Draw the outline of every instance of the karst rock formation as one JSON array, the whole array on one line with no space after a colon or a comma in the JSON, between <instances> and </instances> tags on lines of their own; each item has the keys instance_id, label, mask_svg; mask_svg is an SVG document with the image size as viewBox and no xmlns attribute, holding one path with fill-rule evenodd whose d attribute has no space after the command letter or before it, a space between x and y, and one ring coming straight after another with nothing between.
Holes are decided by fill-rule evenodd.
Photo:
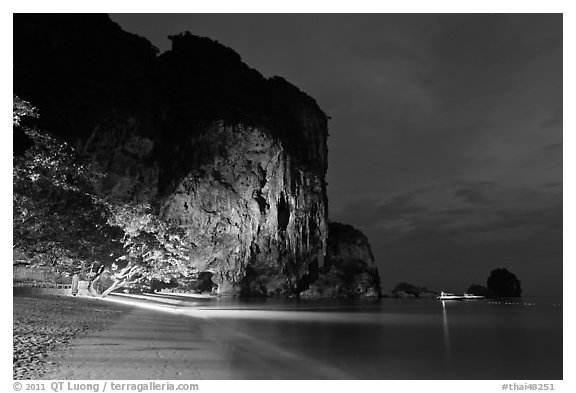
<instances>
[{"instance_id":1,"label":"karst rock formation","mask_svg":"<svg viewBox=\"0 0 576 393\"><path fill-rule=\"evenodd\" d=\"M191 242L190 262L201 272L210 272L220 294L252 296L289 296L312 290L316 296L376 296L379 292L379 280L367 239L361 235L341 236L341 226L329 237L328 212L326 190L328 118L313 99L280 77L265 78L242 62L239 54L215 41L186 33L171 37L172 49L161 54L144 38L125 32L105 15L16 15L14 19L14 93L31 102L41 110L41 127L62 138L87 155L107 177L98 184L98 193L130 201L150 203L161 218L185 227ZM318 288L323 285L340 289Z\"/></svg>"}]
</instances>

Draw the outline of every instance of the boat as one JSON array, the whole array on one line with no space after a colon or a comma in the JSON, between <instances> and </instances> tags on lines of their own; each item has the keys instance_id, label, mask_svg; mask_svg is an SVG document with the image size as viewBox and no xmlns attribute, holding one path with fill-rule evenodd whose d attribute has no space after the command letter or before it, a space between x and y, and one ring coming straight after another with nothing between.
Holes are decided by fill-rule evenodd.
<instances>
[{"instance_id":1,"label":"boat","mask_svg":"<svg viewBox=\"0 0 576 393\"><path fill-rule=\"evenodd\" d=\"M445 292L442 291L440 295L440 296L437 297L438 300L462 300L466 297L463 296L455 295L451 293Z\"/></svg>"},{"instance_id":2,"label":"boat","mask_svg":"<svg viewBox=\"0 0 576 393\"><path fill-rule=\"evenodd\" d=\"M485 296L477 295L476 295L465 293L464 295L464 299L485 299Z\"/></svg>"}]
</instances>

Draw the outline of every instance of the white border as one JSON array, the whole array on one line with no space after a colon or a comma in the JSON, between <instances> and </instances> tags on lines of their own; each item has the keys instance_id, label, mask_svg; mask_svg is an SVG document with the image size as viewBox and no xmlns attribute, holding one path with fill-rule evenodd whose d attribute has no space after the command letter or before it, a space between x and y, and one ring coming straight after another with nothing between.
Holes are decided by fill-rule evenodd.
<instances>
[{"instance_id":1,"label":"white border","mask_svg":"<svg viewBox=\"0 0 576 393\"><path fill-rule=\"evenodd\" d=\"M473 2L458 0L380 2L365 0L330 2L295 0L288 2L223 0L215 2L179 1L119 1L101 0L97 2L62 1L17 1L12 0L2 2L1 27L3 31L1 37L4 50L2 80L3 91L1 108L3 129L0 175L4 187L1 194L2 210L1 238L4 285L0 287L4 299L12 299L9 285L11 250L11 206L12 202L10 180L12 134L8 126L11 116L8 112L11 107L12 93L9 88L12 84L12 12L79 12L202 13L210 12L233 13L293 12L340 13L384 12L391 13L491 12L496 13L520 12L537 13L564 13L564 128L570 131L564 134L564 190L565 194L564 213L564 287L568 295L573 293L575 255L574 250L574 231L571 227L574 222L575 211L572 203L575 199L573 179L576 167L573 154L574 144L573 128L574 122L574 78L571 70L576 70L574 62L574 1L516 1L488 0ZM340 392L359 391L401 391L484 392L500 392L503 381L289 381L279 383L275 381L200 381L201 391L252 391L314 391L327 390ZM574 348L573 327L574 305L566 295L564 301L564 347L564 381L555 381L555 391L566 391L567 386L574 386ZM7 355L11 353L12 308L11 301L5 300L5 315L3 319L0 351L3 355L0 379L7 391L11 391L11 362Z\"/></svg>"}]
</instances>

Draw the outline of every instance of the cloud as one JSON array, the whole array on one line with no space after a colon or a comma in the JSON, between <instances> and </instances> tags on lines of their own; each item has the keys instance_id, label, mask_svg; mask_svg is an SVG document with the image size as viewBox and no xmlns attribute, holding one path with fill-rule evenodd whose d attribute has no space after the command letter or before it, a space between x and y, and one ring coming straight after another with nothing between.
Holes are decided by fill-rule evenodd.
<instances>
[{"instance_id":1,"label":"cloud","mask_svg":"<svg viewBox=\"0 0 576 393\"><path fill-rule=\"evenodd\" d=\"M525 272L528 283L536 279L534 267L546 260L548 275L561 274L562 236L562 200L555 194L549 192L556 187L530 189L499 184L492 182L449 182L419 189L381 199L374 197L354 201L339 211L331 212L341 221L353 224L365 232L369 239L383 278L384 287L395 285L393 280L405 280L435 288L468 285L473 281L481 282L491 269L501 265L510 267L512 271ZM447 273L439 274L445 268Z\"/></svg>"},{"instance_id":2,"label":"cloud","mask_svg":"<svg viewBox=\"0 0 576 393\"><path fill-rule=\"evenodd\" d=\"M562 187L563 185L563 183L561 182L549 182L551 183L547 183L541 186L543 188L553 188Z\"/></svg>"},{"instance_id":3,"label":"cloud","mask_svg":"<svg viewBox=\"0 0 576 393\"><path fill-rule=\"evenodd\" d=\"M554 143L543 146L540 150L544 153L547 154L551 154L557 156L559 155L561 158L563 147L563 142L557 142L559 143Z\"/></svg>"},{"instance_id":4,"label":"cloud","mask_svg":"<svg viewBox=\"0 0 576 393\"><path fill-rule=\"evenodd\" d=\"M459 188L454 191L455 196L467 203L476 204L486 204L490 202L491 198L487 196L485 191L483 189L465 188Z\"/></svg>"}]
</instances>

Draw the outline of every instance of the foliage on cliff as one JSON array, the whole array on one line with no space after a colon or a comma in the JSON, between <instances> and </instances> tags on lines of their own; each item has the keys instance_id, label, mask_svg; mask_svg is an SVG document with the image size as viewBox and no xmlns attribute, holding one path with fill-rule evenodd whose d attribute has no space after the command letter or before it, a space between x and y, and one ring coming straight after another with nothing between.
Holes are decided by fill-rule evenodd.
<instances>
[{"instance_id":1,"label":"foliage on cliff","mask_svg":"<svg viewBox=\"0 0 576 393\"><path fill-rule=\"evenodd\" d=\"M15 154L13 161L13 244L15 263L37 266L50 266L53 270L68 274L81 272L95 265L101 267L96 276L92 278L95 283L103 272L110 271L115 282L106 293L132 282L155 279L169 280L175 275L188 274L186 248L178 232L148 212L147 206L107 199L95 193L94 186L104 175L96 171L88 161L66 142L33 126L23 124L39 117L38 110L29 103L14 95L13 119L14 133L20 133L30 140L29 147L20 154Z\"/></svg>"},{"instance_id":2,"label":"foliage on cliff","mask_svg":"<svg viewBox=\"0 0 576 393\"><path fill-rule=\"evenodd\" d=\"M28 146L21 154L15 154L13 162L13 247L17 262L52 266L57 270L72 271L79 260L96 256L109 262L106 256L112 253L116 245L111 241L115 236L113 228L106 224L106 210L104 206L95 202L93 195L88 192L90 184L99 176L67 143L47 133L43 133L36 128L22 124L38 117L38 111L30 104L14 96L14 135L20 133L29 141Z\"/></svg>"}]
</instances>

